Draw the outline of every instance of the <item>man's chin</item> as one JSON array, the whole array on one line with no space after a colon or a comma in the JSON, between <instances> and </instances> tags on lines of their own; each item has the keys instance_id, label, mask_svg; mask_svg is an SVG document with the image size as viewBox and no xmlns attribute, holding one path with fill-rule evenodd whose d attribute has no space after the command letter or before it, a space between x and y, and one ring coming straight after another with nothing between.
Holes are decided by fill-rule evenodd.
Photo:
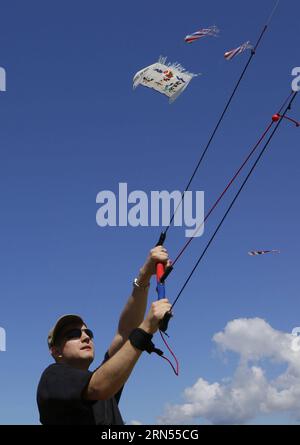
<instances>
[{"instance_id":1,"label":"man's chin","mask_svg":"<svg viewBox=\"0 0 300 445\"><path fill-rule=\"evenodd\" d=\"M87 351L81 351L80 357L81 359L86 361L90 363L94 360L94 355L93 351L85 350Z\"/></svg>"},{"instance_id":2,"label":"man's chin","mask_svg":"<svg viewBox=\"0 0 300 445\"><path fill-rule=\"evenodd\" d=\"M87 361L91 363L92 363L92 362L94 359L94 353L91 351L90 350L88 354L87 351L83 356L82 358Z\"/></svg>"}]
</instances>

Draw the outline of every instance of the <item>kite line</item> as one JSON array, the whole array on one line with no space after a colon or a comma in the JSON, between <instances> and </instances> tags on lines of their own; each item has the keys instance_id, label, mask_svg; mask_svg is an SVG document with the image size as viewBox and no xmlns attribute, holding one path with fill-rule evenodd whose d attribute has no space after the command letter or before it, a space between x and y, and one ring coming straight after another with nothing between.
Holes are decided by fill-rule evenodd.
<instances>
[{"instance_id":1,"label":"kite line","mask_svg":"<svg viewBox=\"0 0 300 445\"><path fill-rule=\"evenodd\" d=\"M252 49L248 60L229 98L211 135L191 176L182 194L181 199L174 212L170 220L168 225L162 234L162 238L160 239L165 239L167 233L181 204L184 199L186 191L188 191L191 184L212 142L224 118L235 95L240 85L257 50L271 22L277 8L279 4L280 0L277 1L266 23L263 28L255 45Z\"/></svg>"},{"instance_id":2,"label":"kite line","mask_svg":"<svg viewBox=\"0 0 300 445\"><path fill-rule=\"evenodd\" d=\"M281 107L278 113L274 114L271 122L267 127L258 141L252 149L242 164L205 217L203 223L209 216L223 197L252 156L258 147L267 136L273 125L276 125L265 144L261 150L254 163L230 204L221 220L207 244L177 295L171 307L170 311L166 313L160 325L160 334L166 346L174 358L176 363L176 367L165 357L161 357L168 361L172 367L177 376L179 367L178 361L162 334L166 332L170 320L172 316L172 310L186 287L210 246L243 189L256 168L264 153L268 147L279 127L283 119L287 119L299 127L300 123L294 119L290 118L286 115L291 108L298 92L291 92ZM200 226L177 256L172 265L166 269L162 263L158 263L156 268L157 276L157 288L158 298L165 298L165 281L179 258L183 253L194 238ZM252 251L253 255L266 253L269 251ZM161 237L157 245L161 245Z\"/></svg>"},{"instance_id":3,"label":"kite line","mask_svg":"<svg viewBox=\"0 0 300 445\"><path fill-rule=\"evenodd\" d=\"M159 355L170 363L176 375L178 375L179 365L176 357L163 337L162 333L166 334L169 321L172 316L172 310L215 237L244 187L252 174L276 132L282 120L286 119L292 122L299 128L300 122L286 116L297 94L292 92L285 101L278 113L274 114L270 123L235 174L231 179L224 190L206 215L202 224L204 223L229 189L267 135L275 123L275 127L236 194L216 229L176 297L169 312L165 316L160 325L160 334L165 344L175 360L176 363L175 368L170 360L164 356L161 350ZM260 34L255 46L250 46L250 42L247 42L235 49L225 53L225 58L229 60L242 52L246 49L251 49L251 53L247 62L240 76L237 81L231 94L216 124L196 166L185 188L181 195L181 199L173 213L168 225L161 234L157 245L163 245L168 231L180 206L184 200L186 191L188 191L193 180L222 122L239 87L262 40L271 22L280 1L281 0L277 0L269 17ZM165 281L175 264L186 249L201 227L200 225L196 231L177 256L171 267L165 268L164 264L158 263L156 267L157 291L158 299L165 298ZM190 43L206 35L217 35L216 29L215 34L206 32L210 30L204 29L186 37L186 41ZM143 72L143 70L135 77L137 85ZM154 82L152 78L146 79L149 83ZM281 113L288 101L289 102L283 113ZM168 71L164 71L164 75L168 74ZM156 67L156 71L160 70ZM188 73L192 77L191 73Z\"/></svg>"},{"instance_id":4,"label":"kite line","mask_svg":"<svg viewBox=\"0 0 300 445\"><path fill-rule=\"evenodd\" d=\"M200 229L208 218L212 212L217 206L226 193L248 162L270 130L274 123L279 121L280 118L285 118L294 122L294 120L282 115L280 115L281 111L289 100L293 94L293 92L289 94L289 95L281 107L278 113L273 115L271 122L261 136L255 145L250 151L246 158L220 195L207 214L204 219L202 223L195 231L188 241L186 243L180 252L175 259L172 264L173 267L180 257L197 234Z\"/></svg>"},{"instance_id":5,"label":"kite line","mask_svg":"<svg viewBox=\"0 0 300 445\"><path fill-rule=\"evenodd\" d=\"M276 125L264 146L260 152L257 158L233 199L217 227L215 231L208 242L202 253L195 264L191 272L184 283L177 295L172 305L172 309L178 300L186 286L190 280L196 269L202 260L212 242L220 229L232 208L240 194L241 193L258 164L263 155L272 139L277 131L282 121L286 114L291 108L292 104L297 96L298 92L294 92L283 114L281 119L277 120ZM274 114L273 119L275 115Z\"/></svg>"}]
</instances>

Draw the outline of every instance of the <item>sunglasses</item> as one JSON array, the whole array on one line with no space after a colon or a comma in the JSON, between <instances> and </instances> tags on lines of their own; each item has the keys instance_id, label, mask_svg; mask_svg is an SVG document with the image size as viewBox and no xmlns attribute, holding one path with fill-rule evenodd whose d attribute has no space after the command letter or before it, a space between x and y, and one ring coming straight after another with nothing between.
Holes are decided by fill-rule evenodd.
<instances>
[{"instance_id":1,"label":"sunglasses","mask_svg":"<svg viewBox=\"0 0 300 445\"><path fill-rule=\"evenodd\" d=\"M89 329L81 329L78 328L67 331L63 336L63 338L67 340L76 339L82 338L81 337L83 332L91 339L95 338L94 337L93 332Z\"/></svg>"}]
</instances>

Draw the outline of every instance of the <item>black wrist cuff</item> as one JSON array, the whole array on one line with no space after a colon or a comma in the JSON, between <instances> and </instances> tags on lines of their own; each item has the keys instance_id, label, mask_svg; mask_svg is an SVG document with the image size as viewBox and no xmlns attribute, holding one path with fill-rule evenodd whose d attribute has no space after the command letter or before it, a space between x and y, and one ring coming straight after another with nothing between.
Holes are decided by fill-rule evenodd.
<instances>
[{"instance_id":1,"label":"black wrist cuff","mask_svg":"<svg viewBox=\"0 0 300 445\"><path fill-rule=\"evenodd\" d=\"M154 335L150 334L139 328L137 328L133 330L129 336L129 340L134 347L142 351L147 351L150 355L150 353L154 352L160 355L164 354L163 353L163 352L156 348L152 341L151 341L153 336Z\"/></svg>"}]
</instances>

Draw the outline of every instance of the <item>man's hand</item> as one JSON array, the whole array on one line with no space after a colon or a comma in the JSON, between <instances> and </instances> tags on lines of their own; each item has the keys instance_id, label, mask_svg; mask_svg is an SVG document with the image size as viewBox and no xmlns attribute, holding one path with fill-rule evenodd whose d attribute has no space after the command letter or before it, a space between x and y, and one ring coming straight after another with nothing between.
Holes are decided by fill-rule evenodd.
<instances>
[{"instance_id":1,"label":"man's hand","mask_svg":"<svg viewBox=\"0 0 300 445\"><path fill-rule=\"evenodd\" d=\"M171 305L168 300L169 299L161 299L152 303L149 311L145 319L141 324L139 327L140 328L151 334L153 334L158 330L160 321L161 321L166 313L170 311L171 307Z\"/></svg>"},{"instance_id":2,"label":"man's hand","mask_svg":"<svg viewBox=\"0 0 300 445\"><path fill-rule=\"evenodd\" d=\"M165 266L167 266L171 265L171 261L169 260L169 256L167 250L164 246L157 246L150 250L150 251L147 259L144 265L140 270L140 275L143 277L152 278L150 277L156 273L156 264L160 262L165 264Z\"/></svg>"}]
</instances>

